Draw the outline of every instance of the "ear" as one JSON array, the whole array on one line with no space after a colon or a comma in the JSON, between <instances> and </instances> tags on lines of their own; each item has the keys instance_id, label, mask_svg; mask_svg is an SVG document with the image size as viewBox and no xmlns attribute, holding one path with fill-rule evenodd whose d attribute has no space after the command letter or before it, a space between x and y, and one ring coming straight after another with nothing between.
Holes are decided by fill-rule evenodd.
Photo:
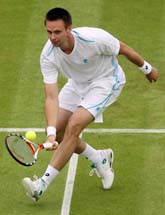
<instances>
[{"instance_id":1,"label":"ear","mask_svg":"<svg viewBox=\"0 0 165 215\"><path fill-rule=\"evenodd\" d=\"M71 31L72 29L72 25L70 25L67 27L67 31Z\"/></svg>"}]
</instances>

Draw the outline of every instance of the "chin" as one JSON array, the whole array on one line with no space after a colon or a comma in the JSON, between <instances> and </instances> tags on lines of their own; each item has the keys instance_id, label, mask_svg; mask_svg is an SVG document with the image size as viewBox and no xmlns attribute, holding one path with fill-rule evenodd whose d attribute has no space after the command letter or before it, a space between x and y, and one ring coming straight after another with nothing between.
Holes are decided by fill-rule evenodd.
<instances>
[{"instance_id":1,"label":"chin","mask_svg":"<svg viewBox=\"0 0 165 215\"><path fill-rule=\"evenodd\" d=\"M55 47L59 47L60 45L60 43L59 42L55 42L51 41L51 42Z\"/></svg>"}]
</instances>

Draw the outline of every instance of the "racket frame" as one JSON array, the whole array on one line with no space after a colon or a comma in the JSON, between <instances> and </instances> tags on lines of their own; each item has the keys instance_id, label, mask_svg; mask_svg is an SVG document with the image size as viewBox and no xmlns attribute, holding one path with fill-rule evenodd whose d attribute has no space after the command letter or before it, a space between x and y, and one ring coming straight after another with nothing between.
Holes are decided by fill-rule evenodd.
<instances>
[{"instance_id":1,"label":"racket frame","mask_svg":"<svg viewBox=\"0 0 165 215\"><path fill-rule=\"evenodd\" d=\"M34 165L37 159L38 153L40 150L44 149L44 148L43 144L37 144L28 140L23 136L17 133L9 133L5 138L5 144L7 149L10 154L16 161L22 165L26 166L30 166ZM8 138L12 136L15 136L22 139L29 147L31 150L34 157L34 159L31 163L27 163L23 162L17 157L12 153L8 143Z\"/></svg>"}]
</instances>

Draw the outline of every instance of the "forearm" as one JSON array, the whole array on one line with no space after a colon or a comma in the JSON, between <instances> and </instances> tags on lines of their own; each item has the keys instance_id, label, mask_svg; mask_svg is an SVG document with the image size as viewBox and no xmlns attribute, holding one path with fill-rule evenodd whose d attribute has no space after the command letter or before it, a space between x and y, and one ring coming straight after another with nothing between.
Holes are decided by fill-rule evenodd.
<instances>
[{"instance_id":1,"label":"forearm","mask_svg":"<svg viewBox=\"0 0 165 215\"><path fill-rule=\"evenodd\" d=\"M58 91L57 84L46 84L45 87L45 115L46 123L46 127L51 126L55 128L56 128L56 124L58 112Z\"/></svg>"},{"instance_id":2,"label":"forearm","mask_svg":"<svg viewBox=\"0 0 165 215\"><path fill-rule=\"evenodd\" d=\"M144 73L146 77L151 83L156 81L158 77L157 69L153 67L140 56L140 54L139 54L133 49L125 44L121 42L120 43L120 47L119 54L123 55L124 56L131 62L138 66L140 70Z\"/></svg>"},{"instance_id":3,"label":"forearm","mask_svg":"<svg viewBox=\"0 0 165 215\"><path fill-rule=\"evenodd\" d=\"M133 49L125 44L121 42L120 45L120 49L119 54L124 55L129 61L133 63L139 67L142 67L144 63L144 59L141 57L139 53L138 53Z\"/></svg>"},{"instance_id":4,"label":"forearm","mask_svg":"<svg viewBox=\"0 0 165 215\"><path fill-rule=\"evenodd\" d=\"M55 100L50 98L46 98L45 103L45 114L46 122L47 126L52 126L56 127L57 116L58 112L58 99Z\"/></svg>"}]
</instances>

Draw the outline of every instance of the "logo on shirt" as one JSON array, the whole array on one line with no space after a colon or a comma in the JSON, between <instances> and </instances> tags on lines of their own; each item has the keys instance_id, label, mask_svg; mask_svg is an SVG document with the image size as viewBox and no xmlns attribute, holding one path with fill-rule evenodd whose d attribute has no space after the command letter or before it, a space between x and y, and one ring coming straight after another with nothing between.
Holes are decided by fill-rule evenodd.
<instances>
[{"instance_id":1,"label":"logo on shirt","mask_svg":"<svg viewBox=\"0 0 165 215\"><path fill-rule=\"evenodd\" d=\"M83 59L84 64L87 64L88 63L88 59L86 58Z\"/></svg>"},{"instance_id":2,"label":"logo on shirt","mask_svg":"<svg viewBox=\"0 0 165 215\"><path fill-rule=\"evenodd\" d=\"M99 112L100 111L100 107L96 107L96 111Z\"/></svg>"}]
</instances>

